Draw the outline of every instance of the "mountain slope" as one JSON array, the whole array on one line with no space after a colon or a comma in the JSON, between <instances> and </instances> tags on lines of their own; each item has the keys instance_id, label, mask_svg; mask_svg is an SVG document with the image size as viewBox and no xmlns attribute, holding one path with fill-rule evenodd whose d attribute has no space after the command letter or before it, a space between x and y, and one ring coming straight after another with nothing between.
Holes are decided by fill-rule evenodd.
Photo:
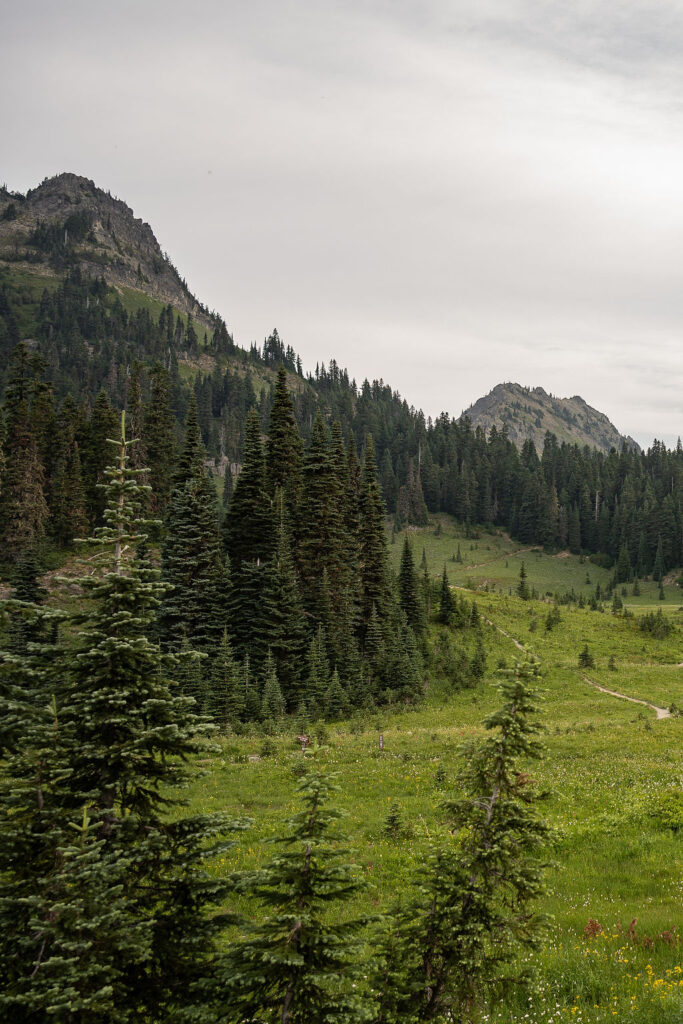
<instances>
[{"instance_id":1,"label":"mountain slope","mask_svg":"<svg viewBox=\"0 0 683 1024\"><path fill-rule=\"evenodd\" d=\"M0 188L0 260L47 277L62 276L65 270L78 266L90 276L103 276L108 284L121 288L133 289L193 316L208 325L207 312L190 292L186 284L159 245L149 224L136 217L127 205L96 186L90 179L70 173L64 173L46 180L23 196Z\"/></svg>"},{"instance_id":2,"label":"mountain slope","mask_svg":"<svg viewBox=\"0 0 683 1024\"><path fill-rule=\"evenodd\" d=\"M607 452L613 447L619 450L624 442L636 450L641 450L633 438L621 435L606 415L591 407L579 396L559 399L539 387L529 389L515 383L498 384L488 395L481 398L461 415L470 419L473 427L480 426L487 431L494 425L499 429L505 424L511 440L519 447L530 438L538 450L542 450L545 435L548 430L561 441L589 446Z\"/></svg>"}]
</instances>

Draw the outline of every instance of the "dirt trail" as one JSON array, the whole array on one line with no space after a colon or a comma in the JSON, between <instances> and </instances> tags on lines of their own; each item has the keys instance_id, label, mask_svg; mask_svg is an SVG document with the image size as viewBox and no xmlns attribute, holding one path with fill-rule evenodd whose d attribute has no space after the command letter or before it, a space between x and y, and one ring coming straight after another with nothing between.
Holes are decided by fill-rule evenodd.
<instances>
[{"instance_id":1,"label":"dirt trail","mask_svg":"<svg viewBox=\"0 0 683 1024\"><path fill-rule=\"evenodd\" d=\"M463 566L463 571L473 569L477 569L490 564L500 561L504 558L507 559L519 554L539 550L538 546L532 547L522 548L509 552L501 553L496 557L483 562L470 564Z\"/></svg>"},{"instance_id":2,"label":"dirt trail","mask_svg":"<svg viewBox=\"0 0 683 1024\"><path fill-rule=\"evenodd\" d=\"M502 627L498 626L489 619L484 619L488 624L492 626L507 638L511 640L512 642L518 649L524 653L528 653L526 649L518 640L513 637L506 631Z\"/></svg>"},{"instance_id":3,"label":"dirt trail","mask_svg":"<svg viewBox=\"0 0 683 1024\"><path fill-rule=\"evenodd\" d=\"M598 690L614 697L645 706L656 712L657 719L662 719L670 717L671 713L668 709L657 706L645 700L628 696L604 687L583 674L582 679Z\"/></svg>"},{"instance_id":4,"label":"dirt trail","mask_svg":"<svg viewBox=\"0 0 683 1024\"><path fill-rule=\"evenodd\" d=\"M671 713L668 709L657 706L645 700L629 696L604 687L595 681L583 674L583 680L601 692L614 697L645 706L654 711L658 720L670 717ZM486 622L511 641L515 647L524 653L528 653L526 649L521 643L505 630L491 621L490 619L485 619Z\"/></svg>"}]
</instances>

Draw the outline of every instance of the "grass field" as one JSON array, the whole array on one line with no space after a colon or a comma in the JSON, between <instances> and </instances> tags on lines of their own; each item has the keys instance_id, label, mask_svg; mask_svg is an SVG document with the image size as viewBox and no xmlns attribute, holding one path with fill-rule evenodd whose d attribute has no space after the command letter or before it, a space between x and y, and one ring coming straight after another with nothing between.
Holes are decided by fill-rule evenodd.
<instances>
[{"instance_id":1,"label":"grass field","mask_svg":"<svg viewBox=\"0 0 683 1024\"><path fill-rule=\"evenodd\" d=\"M604 592L613 572L599 567L582 556L572 555L565 551L549 555L539 548L520 545L503 531L489 531L473 527L469 529L445 514L437 516L427 527L409 527L399 532L389 546L390 558L395 569L399 566L404 537L408 536L413 546L415 561L419 565L424 550L430 574L434 577L441 576L445 564L450 583L462 586L473 585L507 593L515 592L523 560L528 574L528 585L536 589L540 596L574 592L589 597L599 583ZM669 582L664 586L665 602L658 601L658 584L651 581L640 581L641 596L633 597L631 583L618 588L626 607L655 609L663 604L683 606L683 589ZM391 521L387 522L387 534L391 537ZM462 561L455 561L459 550Z\"/></svg>"},{"instance_id":2,"label":"grass field","mask_svg":"<svg viewBox=\"0 0 683 1024\"><path fill-rule=\"evenodd\" d=\"M449 694L447 683L433 689L420 709L369 712L359 720L328 726L323 758L341 775L342 799L358 869L370 886L349 910L389 911L396 897L408 890L431 843L446 836L438 805L456 790L460 743L482 733L480 721L498 703L495 670L499 662L511 665L520 655L511 638L518 639L542 660L547 756L532 772L551 793L544 810L554 835L542 909L552 917L543 946L529 958L536 971L536 984L527 995L520 989L486 1019L504 1024L531 1024L567 1020L596 1024L615 1020L646 1024L679 1024L683 1019L683 977L678 930L682 924L683 716L656 720L653 711L598 692L585 681L577 663L578 651L586 641L597 659L589 676L610 688L664 705L683 698L683 635L676 610L667 610L679 623L674 634L662 642L640 632L632 619L579 609L561 609L562 621L547 633L542 621L550 605L484 592L477 599L486 623L489 673L482 686ZM287 733L276 736L269 754L260 735L223 738L190 789L192 811L225 810L254 820L228 857L212 866L217 874L258 866L273 853L264 841L277 833L281 821L295 810L295 774L302 758L292 724ZM391 805L398 805L410 835L399 840L387 838L382 828ZM445 770L446 782L436 783L439 765ZM378 731L384 735L384 752L378 749ZM606 668L611 654L617 668Z\"/></svg>"}]
</instances>

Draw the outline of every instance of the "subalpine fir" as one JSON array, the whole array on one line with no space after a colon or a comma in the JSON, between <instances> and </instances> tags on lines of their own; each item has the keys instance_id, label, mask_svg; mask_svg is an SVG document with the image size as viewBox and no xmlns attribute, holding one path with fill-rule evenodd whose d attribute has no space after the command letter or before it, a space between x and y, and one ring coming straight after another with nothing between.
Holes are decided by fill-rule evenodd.
<instances>
[{"instance_id":1,"label":"subalpine fir","mask_svg":"<svg viewBox=\"0 0 683 1024\"><path fill-rule=\"evenodd\" d=\"M21 344L16 347L10 359L9 378L5 393L5 436L3 446L4 462L0 484L0 541L5 559L16 560L22 551L38 542L44 534L48 515L48 507L45 497L45 473L31 419L31 408L37 385L36 379L41 367L29 354L25 346Z\"/></svg>"},{"instance_id":2,"label":"subalpine fir","mask_svg":"<svg viewBox=\"0 0 683 1024\"><path fill-rule=\"evenodd\" d=\"M379 619L383 619L388 609L390 593L384 525L385 510L378 486L374 447L372 436L368 434L360 484L359 505L360 514L359 533L359 548L361 593L360 597L361 625L368 622L374 604Z\"/></svg>"},{"instance_id":3,"label":"subalpine fir","mask_svg":"<svg viewBox=\"0 0 683 1024\"><path fill-rule=\"evenodd\" d=\"M538 676L538 663L528 662L517 666L500 687L504 704L483 722L491 736L463 748L464 767L459 781L464 794L443 804L450 831L461 839L435 846L422 874L418 897L398 909L387 931L382 967L377 971L374 988L382 994L377 1024L417 1024L424 1021L468 1020L510 984L522 982L526 976L519 959L520 948L535 946L544 921L533 906L543 890L541 849L549 830L536 811L540 795L525 769L529 759L541 757L534 683Z\"/></svg>"},{"instance_id":4,"label":"subalpine fir","mask_svg":"<svg viewBox=\"0 0 683 1024\"><path fill-rule=\"evenodd\" d=\"M13 800L23 792L47 816L52 848L33 859L12 857L21 872L23 905L30 908L32 926L21 935L25 948L2 995L10 1021L87 1021L96 1024L129 1024L133 1021L214 1020L207 1006L204 985L221 917L206 912L225 897L222 885L203 871L203 861L225 847L217 838L228 828L222 816L168 819L173 800L168 794L184 779L183 762L200 750L201 738L191 700L177 694L168 679L173 665L148 638L159 599L158 572L133 556L148 527L138 514L146 495L128 461L129 443L123 433L115 445L116 463L107 469L105 522L92 540L99 558L89 563L97 572L78 581L88 596L87 610L72 620L80 629L74 648L53 658L62 671L46 680L54 695L50 717L39 719L22 755L26 760L23 785L15 785ZM47 751L54 761L50 782L36 802L34 761ZM27 835L43 837L47 826L35 824ZM10 839L10 852L16 853L16 838Z\"/></svg>"},{"instance_id":5,"label":"subalpine fir","mask_svg":"<svg viewBox=\"0 0 683 1024\"><path fill-rule=\"evenodd\" d=\"M246 424L241 473L237 479L223 525L223 536L226 549L229 555L233 572L238 576L243 562L261 562L272 557L274 550L274 523L271 504L266 488L266 474L265 459L258 414L252 409L248 415Z\"/></svg>"},{"instance_id":6,"label":"subalpine fir","mask_svg":"<svg viewBox=\"0 0 683 1024\"><path fill-rule=\"evenodd\" d=\"M301 479L301 466L303 446L296 422L294 408L287 384L287 372L282 364L278 371L269 423L269 433L266 450L267 487L272 496L279 488L283 493L287 509L293 512L298 502Z\"/></svg>"},{"instance_id":7,"label":"subalpine fir","mask_svg":"<svg viewBox=\"0 0 683 1024\"><path fill-rule=\"evenodd\" d=\"M288 832L272 840L281 848L263 870L242 877L238 887L253 894L268 914L262 923L251 925L242 939L229 952L223 964L224 990L228 1007L217 1019L230 1024L255 1020L267 1024L311 1024L315 1021L360 1024L368 1018L354 985L359 972L359 933L368 918L339 921L340 909L361 888L336 827L342 813L328 805L337 788L331 776L314 764L296 787L304 808L288 822Z\"/></svg>"},{"instance_id":8,"label":"subalpine fir","mask_svg":"<svg viewBox=\"0 0 683 1024\"><path fill-rule=\"evenodd\" d=\"M172 649L178 647L181 637L185 635L191 647L204 651L214 650L218 646L225 625L226 605L226 584L218 530L216 494L205 465L206 455L198 424L196 403L193 395L187 419L185 443L176 470L165 525L165 538L162 550L162 578L167 587L162 599L159 616L160 631L164 643Z\"/></svg>"}]
</instances>

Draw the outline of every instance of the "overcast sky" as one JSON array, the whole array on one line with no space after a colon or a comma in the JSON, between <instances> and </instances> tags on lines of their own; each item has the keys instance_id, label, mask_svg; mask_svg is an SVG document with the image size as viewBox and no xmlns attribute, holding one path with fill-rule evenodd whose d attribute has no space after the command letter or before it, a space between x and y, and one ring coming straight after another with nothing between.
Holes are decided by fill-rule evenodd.
<instances>
[{"instance_id":1,"label":"overcast sky","mask_svg":"<svg viewBox=\"0 0 683 1024\"><path fill-rule=\"evenodd\" d=\"M125 201L148 223L199 299L222 314L239 345L262 340L273 328L301 354L306 369L333 356L359 380L381 376L427 414L458 413L502 380L541 386L559 396L581 395L646 446L655 436L673 445L683 425L683 0L533 0L372 0L342 3L325 0L135 0L24 0L21 6L4 2L0 38L1 181L22 192L61 170L84 174Z\"/></svg>"}]
</instances>

